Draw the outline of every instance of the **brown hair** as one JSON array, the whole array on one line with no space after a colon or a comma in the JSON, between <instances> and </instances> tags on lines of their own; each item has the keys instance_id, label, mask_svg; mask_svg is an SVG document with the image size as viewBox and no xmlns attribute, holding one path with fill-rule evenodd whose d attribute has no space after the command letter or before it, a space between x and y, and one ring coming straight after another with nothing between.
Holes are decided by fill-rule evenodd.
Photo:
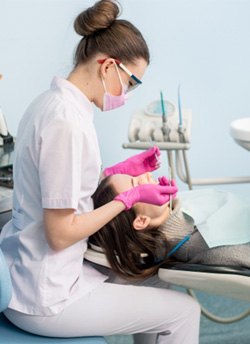
<instances>
[{"instance_id":1,"label":"brown hair","mask_svg":"<svg viewBox=\"0 0 250 344\"><path fill-rule=\"evenodd\" d=\"M166 238L160 229L135 230L133 227L133 221L136 215L133 209L130 209L119 214L96 233L90 237L89 241L100 246L104 251L111 267L117 274L128 279L141 279L152 275L156 273L166 254ZM97 208L113 200L116 194L110 183L110 177L106 177L100 184L92 197L94 202L94 208Z\"/></svg>"},{"instance_id":2,"label":"brown hair","mask_svg":"<svg viewBox=\"0 0 250 344\"><path fill-rule=\"evenodd\" d=\"M98 53L102 53L106 55L120 60L124 63L133 63L136 59L143 58L149 65L149 60L150 60L148 47L141 33L133 24L126 20L117 19L120 13L120 7L117 1L113 0L100 0L77 16L74 23L74 27L76 32L83 37L77 47L75 54L75 65L86 62Z\"/></svg>"}]
</instances>

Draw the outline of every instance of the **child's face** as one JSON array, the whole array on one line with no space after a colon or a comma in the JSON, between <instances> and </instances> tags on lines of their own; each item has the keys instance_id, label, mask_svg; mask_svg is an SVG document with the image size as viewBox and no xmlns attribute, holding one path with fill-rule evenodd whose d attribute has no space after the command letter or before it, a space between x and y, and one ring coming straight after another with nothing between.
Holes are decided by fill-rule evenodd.
<instances>
[{"instance_id":1,"label":"child's face","mask_svg":"<svg viewBox=\"0 0 250 344\"><path fill-rule=\"evenodd\" d=\"M158 184L158 181L154 180L151 173L147 173L134 177L124 174L117 174L110 177L110 182L113 187L117 192L119 194L130 189L139 185L146 184ZM168 217L169 213L169 208L168 203L161 206L158 206L150 204L142 203L141 202L136 204L133 208L137 215L145 215L150 217L154 219L157 218L162 219L162 223Z\"/></svg>"}]
</instances>

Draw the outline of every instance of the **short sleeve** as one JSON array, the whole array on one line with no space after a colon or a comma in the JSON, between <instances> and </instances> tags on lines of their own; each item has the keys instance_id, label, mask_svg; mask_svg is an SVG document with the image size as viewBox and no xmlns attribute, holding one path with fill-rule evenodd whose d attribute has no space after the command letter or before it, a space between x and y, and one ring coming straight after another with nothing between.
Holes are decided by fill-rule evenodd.
<instances>
[{"instance_id":1,"label":"short sleeve","mask_svg":"<svg viewBox=\"0 0 250 344\"><path fill-rule=\"evenodd\" d=\"M40 141L39 164L38 168L39 172L42 201L43 208L58 209L63 209L70 208L77 209L80 195L81 173L82 165L84 133L79 127L73 123L60 118L52 121L42 132Z\"/></svg>"}]
</instances>

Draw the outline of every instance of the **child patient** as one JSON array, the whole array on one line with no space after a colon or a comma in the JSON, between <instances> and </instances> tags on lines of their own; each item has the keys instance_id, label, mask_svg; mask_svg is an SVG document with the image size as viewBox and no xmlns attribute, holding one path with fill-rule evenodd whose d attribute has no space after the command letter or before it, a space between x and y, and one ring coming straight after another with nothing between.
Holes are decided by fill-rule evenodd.
<instances>
[{"instance_id":1,"label":"child patient","mask_svg":"<svg viewBox=\"0 0 250 344\"><path fill-rule=\"evenodd\" d=\"M144 278L155 274L161 264L173 261L217 265L240 266L250 268L250 204L227 192L216 190L202 190L189 191L181 193L173 201L173 209L170 210L169 203L159 206L143 203L137 203L129 210L121 213L100 230L90 237L90 242L95 243L103 249L111 267L116 273L125 278L136 279ZM110 201L123 192L142 184L158 183L167 186L169 182L166 177L162 177L155 181L150 172L135 177L123 174L118 174L105 178L100 184L93 197L94 207L97 208Z\"/></svg>"}]
</instances>

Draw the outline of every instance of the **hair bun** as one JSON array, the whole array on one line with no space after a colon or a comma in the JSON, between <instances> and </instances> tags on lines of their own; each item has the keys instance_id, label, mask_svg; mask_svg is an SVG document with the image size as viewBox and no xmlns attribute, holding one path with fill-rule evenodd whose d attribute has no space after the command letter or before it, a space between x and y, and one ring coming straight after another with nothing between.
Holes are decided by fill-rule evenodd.
<instances>
[{"instance_id":1,"label":"hair bun","mask_svg":"<svg viewBox=\"0 0 250 344\"><path fill-rule=\"evenodd\" d=\"M86 36L91 35L100 30L105 29L111 26L112 24L120 14L120 8L115 0L100 0L93 6L80 13L75 20L74 24L74 28L77 33L82 36Z\"/></svg>"}]
</instances>

